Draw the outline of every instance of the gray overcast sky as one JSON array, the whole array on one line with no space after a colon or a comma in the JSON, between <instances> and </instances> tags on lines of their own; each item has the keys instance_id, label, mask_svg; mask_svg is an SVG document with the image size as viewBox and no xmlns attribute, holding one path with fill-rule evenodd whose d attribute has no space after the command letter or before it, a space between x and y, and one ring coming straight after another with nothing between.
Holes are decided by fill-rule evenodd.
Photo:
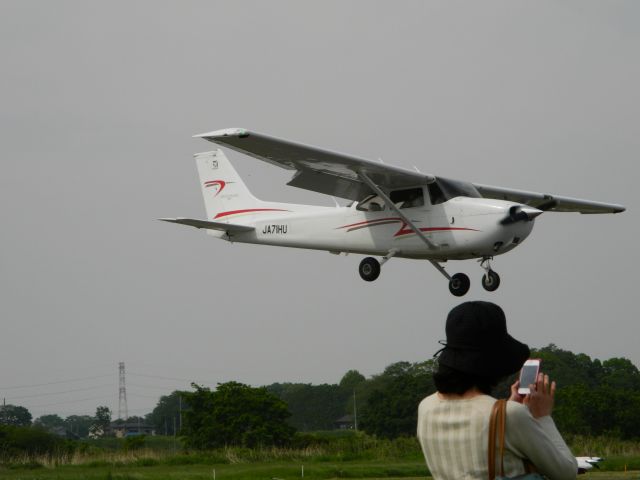
<instances>
[{"instance_id":1,"label":"gray overcast sky","mask_svg":"<svg viewBox=\"0 0 640 480\"><path fill-rule=\"evenodd\" d=\"M337 382L349 368L370 375L399 360L422 361L437 351L447 312L460 301L449 294L445 280L426 262L393 259L373 285L361 281L356 271L360 256L337 257L327 253L230 244L212 239L197 230L154 221L163 216L203 217L204 211L192 154L212 147L191 134L238 126L431 173L478 182L626 204L628 211L620 215L544 214L523 246L493 262L504 283L496 293L484 292L479 283L481 271L474 261L452 262L447 269L469 273L473 285L466 299L490 299L504 307L512 334L533 346L555 345L602 359L623 355L640 365L640 312L637 295L640 122L640 2L630 1L393 1L312 2L9 1L0 1L0 111L2 246L0 250L0 398L29 407L33 413L92 414L99 403L118 411L117 362L126 362L130 414L150 412L158 396L195 380L209 385L233 379L259 386L277 381ZM233 152L227 152L258 198L332 205L332 199L285 186L289 173ZM52 382L38 388L8 388Z\"/></svg>"}]
</instances>

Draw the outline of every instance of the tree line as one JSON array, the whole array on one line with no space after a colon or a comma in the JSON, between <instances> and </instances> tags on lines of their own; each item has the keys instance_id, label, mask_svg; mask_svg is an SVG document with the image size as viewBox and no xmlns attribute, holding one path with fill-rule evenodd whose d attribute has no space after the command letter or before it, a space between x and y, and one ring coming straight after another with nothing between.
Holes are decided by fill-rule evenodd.
<instances>
[{"instance_id":1,"label":"tree line","mask_svg":"<svg viewBox=\"0 0 640 480\"><path fill-rule=\"evenodd\" d=\"M295 433L336 429L338 419L343 418L342 427L354 428L382 438L392 438L415 435L418 405L421 399L435 391L431 375L437 366L434 358L421 362L397 362L390 365L382 372L368 378L354 370L349 370L337 384L277 383L262 387L252 387L235 382L221 383L213 390L193 383L191 391L176 391L160 398L154 410L143 419L153 426L157 434L181 435L189 448L208 449L228 445L251 447L266 445L288 445L293 441ZM607 435L625 439L640 439L640 371L629 359L615 358L603 361L561 349L554 345L531 351L533 357L542 359L542 370L559 383L554 417L559 428L564 434ZM95 417L73 416L62 419L54 414L41 417L32 423L46 428L52 425L71 426L80 436L106 429L110 421L110 413L106 407L98 407ZM31 425L31 416L24 407L0 406L0 425ZM506 396L515 377L506 379L497 386L495 396ZM0 444L3 433L0 426Z\"/></svg>"},{"instance_id":2,"label":"tree line","mask_svg":"<svg viewBox=\"0 0 640 480\"><path fill-rule=\"evenodd\" d=\"M369 434L385 438L416 435L417 406L424 397L436 391L431 377L437 365L433 358L422 362L397 362L390 365L381 373L367 378L355 370L348 371L338 383L315 385L308 383L275 383L255 390L262 396L269 394L282 401L289 414L284 414L280 404L277 418L299 432L337 429L337 420L346 415L350 416L351 423L348 428L357 428ZM576 354L551 344L543 348L532 350L532 358L542 358L542 370L558 383L554 417L561 431L566 434L607 435L624 439L640 439L640 371L629 359L613 358L603 361L581 354ZM156 408L147 418L161 428L162 418L176 408L171 406L170 397L163 397ZM494 395L505 397L509 395L509 387L516 380L517 374L504 380L495 388ZM189 413L182 433L188 436L197 430L190 419L199 418L197 414ZM183 409L193 398L189 392L174 392L174 397L179 394L184 399ZM231 390L231 384L220 384L218 390ZM212 399L207 411L211 411L216 400Z\"/></svg>"}]
</instances>

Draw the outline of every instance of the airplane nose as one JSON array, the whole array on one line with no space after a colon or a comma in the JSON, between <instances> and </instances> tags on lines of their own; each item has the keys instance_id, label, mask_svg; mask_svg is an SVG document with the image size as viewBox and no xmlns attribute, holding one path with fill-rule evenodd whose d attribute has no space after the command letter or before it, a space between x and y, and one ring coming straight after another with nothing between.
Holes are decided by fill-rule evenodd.
<instances>
[{"instance_id":1,"label":"airplane nose","mask_svg":"<svg viewBox=\"0 0 640 480\"><path fill-rule=\"evenodd\" d=\"M524 221L530 221L532 220L544 211L537 208L525 205L514 205L509 208L507 216L499 222L503 225L509 225L517 222Z\"/></svg>"},{"instance_id":2,"label":"airplane nose","mask_svg":"<svg viewBox=\"0 0 640 480\"><path fill-rule=\"evenodd\" d=\"M534 207L526 206L524 206L520 208L520 211L525 213L528 216L529 220L532 220L544 212L543 211Z\"/></svg>"}]
</instances>

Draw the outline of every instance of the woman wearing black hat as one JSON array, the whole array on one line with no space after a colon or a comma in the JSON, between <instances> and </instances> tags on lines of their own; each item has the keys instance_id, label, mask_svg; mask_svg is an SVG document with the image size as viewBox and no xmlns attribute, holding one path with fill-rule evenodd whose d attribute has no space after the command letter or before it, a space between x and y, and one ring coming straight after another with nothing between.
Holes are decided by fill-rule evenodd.
<instances>
[{"instance_id":1,"label":"woman wearing black hat","mask_svg":"<svg viewBox=\"0 0 640 480\"><path fill-rule=\"evenodd\" d=\"M488 445L489 422L495 399L490 396L491 390L502 378L518 371L529 356L529 348L516 340L507 333L505 315L500 307L490 302L464 302L449 313L446 324L447 341L438 358L438 369L433 378L438 392L424 399L419 406L418 425L418 437L431 473L436 480L485 479L489 478ZM555 426L551 416L556 382L550 383L548 376L541 374L531 394L523 397L517 394L518 382L511 387L512 394L507 403L506 416L504 463L504 476L511 477L524 474L526 470L525 462L533 464L536 470L551 480L575 479L577 472L577 463Z\"/></svg>"}]
</instances>

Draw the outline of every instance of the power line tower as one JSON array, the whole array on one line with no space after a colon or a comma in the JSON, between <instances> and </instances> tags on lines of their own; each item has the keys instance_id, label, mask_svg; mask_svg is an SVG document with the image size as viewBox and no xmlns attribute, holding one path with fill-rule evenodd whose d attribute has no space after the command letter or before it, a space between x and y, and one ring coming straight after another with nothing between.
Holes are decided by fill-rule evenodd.
<instances>
[{"instance_id":1,"label":"power line tower","mask_svg":"<svg viewBox=\"0 0 640 480\"><path fill-rule=\"evenodd\" d=\"M126 394L125 377L125 366L124 362L119 362L119 401L118 418L126 421L128 418L128 414ZM122 416L124 412L124 417Z\"/></svg>"}]
</instances>

